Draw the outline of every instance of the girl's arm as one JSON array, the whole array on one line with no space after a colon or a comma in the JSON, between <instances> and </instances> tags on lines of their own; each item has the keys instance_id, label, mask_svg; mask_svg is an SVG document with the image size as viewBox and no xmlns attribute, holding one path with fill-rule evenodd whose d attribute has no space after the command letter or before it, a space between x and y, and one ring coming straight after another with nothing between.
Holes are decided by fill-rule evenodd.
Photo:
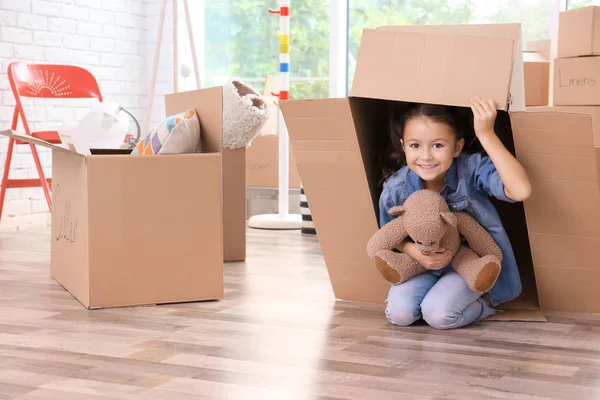
<instances>
[{"instance_id":1,"label":"girl's arm","mask_svg":"<svg viewBox=\"0 0 600 400\"><path fill-rule=\"evenodd\" d=\"M476 96L472 101L471 109L474 115L474 123L475 133L491 160L499 174L504 186L504 191L507 197L515 201L524 201L531 195L531 185L526 172L523 167L519 162L504 146L494 131L494 124L496 117L496 107L493 100L483 100Z\"/></svg>"}]
</instances>

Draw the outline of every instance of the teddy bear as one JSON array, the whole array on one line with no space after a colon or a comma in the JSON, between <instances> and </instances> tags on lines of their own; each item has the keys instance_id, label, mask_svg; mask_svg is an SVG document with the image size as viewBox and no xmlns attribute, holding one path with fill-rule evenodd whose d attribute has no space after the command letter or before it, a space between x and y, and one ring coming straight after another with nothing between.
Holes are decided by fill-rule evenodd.
<instances>
[{"instance_id":1,"label":"teddy bear","mask_svg":"<svg viewBox=\"0 0 600 400\"><path fill-rule=\"evenodd\" d=\"M271 108L266 99L257 93L253 88L246 84L236 80L233 80L226 83L223 88L223 146L230 149L246 148L249 147L267 121L271 112Z\"/></svg>"},{"instance_id":2,"label":"teddy bear","mask_svg":"<svg viewBox=\"0 0 600 400\"><path fill-rule=\"evenodd\" d=\"M428 270L405 253L394 251L399 244L410 237L421 253L428 255L434 253L441 247L451 251L453 257L451 261L452 268L463 278L471 289L477 292L485 293L492 288L498 278L501 268L502 252L492 237L475 219L465 212L451 212L446 202L439 193L427 189L423 189L415 192L409 196L402 206L397 206L390 209L389 214L397 217L379 229L370 239L367 246L368 257L375 260L376 266L385 279L392 284L399 284ZM468 245L461 244L461 236L465 239Z\"/></svg>"}]
</instances>

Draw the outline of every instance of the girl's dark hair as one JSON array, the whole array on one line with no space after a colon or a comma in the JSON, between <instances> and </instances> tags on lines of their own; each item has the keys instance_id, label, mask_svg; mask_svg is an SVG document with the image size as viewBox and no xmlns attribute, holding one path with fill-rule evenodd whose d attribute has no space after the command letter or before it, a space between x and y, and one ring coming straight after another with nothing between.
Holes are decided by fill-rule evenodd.
<instances>
[{"instance_id":1,"label":"girl's dark hair","mask_svg":"<svg viewBox=\"0 0 600 400\"><path fill-rule=\"evenodd\" d=\"M463 136L465 128L461 122L463 120L457 107L431 104L411 103L400 103L394 102L389 104L388 111L388 124L389 140L383 154L382 164L383 174L380 185L395 172L405 165L405 155L402 148L401 138L403 140L405 126L409 120L418 117L425 117L431 119L436 122L447 124L452 130L456 136L456 140L460 140Z\"/></svg>"}]
</instances>

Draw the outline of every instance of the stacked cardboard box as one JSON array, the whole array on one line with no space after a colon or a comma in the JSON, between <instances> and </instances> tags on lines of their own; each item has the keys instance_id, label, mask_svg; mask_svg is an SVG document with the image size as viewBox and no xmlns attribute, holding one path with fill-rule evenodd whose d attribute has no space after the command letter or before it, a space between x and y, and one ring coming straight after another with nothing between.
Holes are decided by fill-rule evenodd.
<instances>
[{"instance_id":1,"label":"stacked cardboard box","mask_svg":"<svg viewBox=\"0 0 600 400\"><path fill-rule=\"evenodd\" d=\"M538 214L548 212L547 221L538 221L545 238L537 233L531 247L537 247L536 274L539 282L544 282L539 291L546 308L569 311L600 312L600 304L596 282L600 279L600 260L595 253L600 244L600 195L598 189L600 165L600 7L592 6L560 12L559 27L557 47L557 57L554 61L553 92L553 107L528 107L529 112L555 112L557 116L570 114L572 118L591 118L586 122L579 125L568 123L568 119L556 119L562 126L563 135L552 139L538 148L537 162L540 173L548 178L553 177L540 187L535 197L540 199ZM554 157L549 158L546 149L553 145L557 146ZM541 197L547 197L542 205ZM545 157L547 162L541 163Z\"/></svg>"},{"instance_id":2,"label":"stacked cardboard box","mask_svg":"<svg viewBox=\"0 0 600 400\"><path fill-rule=\"evenodd\" d=\"M600 7L592 6L561 12L559 16L559 28L557 57L554 61L554 72L553 105L559 105L579 106L586 105L600 105Z\"/></svg>"},{"instance_id":3,"label":"stacked cardboard box","mask_svg":"<svg viewBox=\"0 0 600 400\"><path fill-rule=\"evenodd\" d=\"M526 106L544 106L549 104L550 70L550 40L538 40L540 41L528 42L526 49L523 53L523 63L525 91L525 100Z\"/></svg>"}]
</instances>

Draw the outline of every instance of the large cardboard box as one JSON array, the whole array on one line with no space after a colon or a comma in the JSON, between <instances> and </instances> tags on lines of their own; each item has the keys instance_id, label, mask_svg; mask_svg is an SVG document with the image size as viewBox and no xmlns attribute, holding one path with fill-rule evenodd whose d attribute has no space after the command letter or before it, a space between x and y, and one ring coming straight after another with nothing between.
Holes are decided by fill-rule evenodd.
<instances>
[{"instance_id":1,"label":"large cardboard box","mask_svg":"<svg viewBox=\"0 0 600 400\"><path fill-rule=\"evenodd\" d=\"M596 6L590 6L559 12L559 19L557 53L557 57L561 58L594 55L600 55L600 7Z\"/></svg>"},{"instance_id":2,"label":"large cardboard box","mask_svg":"<svg viewBox=\"0 0 600 400\"><path fill-rule=\"evenodd\" d=\"M96 308L221 299L223 295L223 264L222 156L221 141L222 119L222 87L191 92L185 95L176 94L167 96L167 102L177 109L195 108L200 119L204 153L149 156L133 156L110 150L87 156L9 131L15 137L52 149L53 202L51 244L51 275L87 308Z\"/></svg>"},{"instance_id":3,"label":"large cardboard box","mask_svg":"<svg viewBox=\"0 0 600 400\"><path fill-rule=\"evenodd\" d=\"M545 57L538 53L534 52L524 52L523 55L524 82L525 86L525 102L526 106L542 106L550 104L549 103L550 69L550 63Z\"/></svg>"},{"instance_id":4,"label":"large cardboard box","mask_svg":"<svg viewBox=\"0 0 600 400\"><path fill-rule=\"evenodd\" d=\"M246 185L250 187L257 187L278 188L279 170L279 135L260 135L255 138L250 147L247 148L246 161ZM290 147L289 162L289 188L300 189L300 181L293 152Z\"/></svg>"},{"instance_id":5,"label":"large cardboard box","mask_svg":"<svg viewBox=\"0 0 600 400\"><path fill-rule=\"evenodd\" d=\"M588 127L579 134L592 137L589 116L525 112L519 24L515 24L491 25L400 27L364 30L360 46L354 83L349 98L296 101L289 101L282 105L298 167L317 231L335 296L339 299L383 303L390 288L366 254L366 244L378 227L378 206L381 172L378 160L386 146L386 109L390 101L410 102L414 101L460 106L467 112L471 97L476 95L495 100L499 110L496 131L507 148L525 164L530 174L535 196L523 203L494 202L513 245L523 284L523 293L517 300L501 306L506 311L497 315L493 319L545 320L540 311L537 284L546 285L546 281L536 282L530 240L536 244L536 249L553 247L558 222L544 225L543 220L556 219L556 210L562 213L560 220L564 225L575 212L575 196L567 195L558 189L577 186L580 179L573 173L579 153L564 135L569 127ZM579 304L568 304L561 293L547 293L556 300L546 303L552 308L589 309ZM590 285L583 276L569 276L567 271L560 279L572 279L571 286ZM578 220L570 222L569 234L585 236L585 229L579 230ZM551 205L538 210L540 199L546 199ZM595 165L589 164L588 179L596 172ZM546 182L554 182L556 190L548 191ZM586 248L588 258L593 256L591 246ZM587 140L588 151L593 151L593 145ZM530 222L536 229L527 231ZM555 163L558 159L565 160L564 164ZM600 312L600 301L595 302Z\"/></svg>"},{"instance_id":6,"label":"large cardboard box","mask_svg":"<svg viewBox=\"0 0 600 400\"><path fill-rule=\"evenodd\" d=\"M570 58L554 59L554 65L553 105L600 105L600 57L577 57L575 58Z\"/></svg>"}]
</instances>

